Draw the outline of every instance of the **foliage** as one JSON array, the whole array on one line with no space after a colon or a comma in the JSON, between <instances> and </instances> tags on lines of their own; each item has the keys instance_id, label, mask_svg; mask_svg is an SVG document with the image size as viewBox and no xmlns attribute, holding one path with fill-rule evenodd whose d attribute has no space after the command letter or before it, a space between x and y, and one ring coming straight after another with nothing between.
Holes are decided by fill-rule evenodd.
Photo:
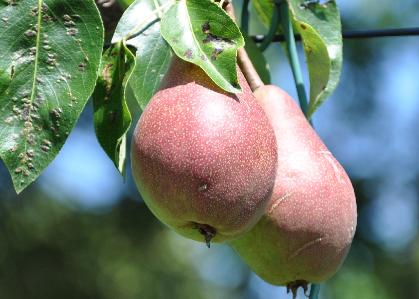
<instances>
[{"instance_id":1,"label":"foliage","mask_svg":"<svg viewBox=\"0 0 419 299\"><path fill-rule=\"evenodd\" d=\"M104 53L100 64L104 36L102 21L92 0L75 2L70 5L62 0L19 1L8 0L0 2L0 16L4 25L0 29L0 47L2 55L0 62L0 101L3 105L0 116L0 157L5 163L12 177L16 191L20 192L36 179L56 156L70 133L89 97L93 97L95 112L95 126L98 139L104 150L120 172L124 175L126 150L126 135L131 125L131 114L125 100L125 91L129 83L141 109L145 109L148 102L157 90L169 66L173 52L181 58L199 66L210 76L212 80L227 92L240 92L236 71L237 51L247 42L246 49L265 83L270 81L268 66L260 49L248 37L244 37L235 23L222 8L220 3L208 0L136 0L127 9L118 24L112 39L110 48ZM290 1L290 11L303 39L310 73L311 89L310 115L336 87L340 71L341 59L341 48L339 16L335 3L315 4L301 10L302 1ZM254 4L263 21L273 10L272 1L257 0ZM121 5L126 8L132 1L122 1Z\"/></svg>"},{"instance_id":2,"label":"foliage","mask_svg":"<svg viewBox=\"0 0 419 299\"><path fill-rule=\"evenodd\" d=\"M126 144L126 134L130 127L132 121L130 112L125 99L125 92L130 76L135 65L135 60L133 55L123 42L118 43L106 50L103 56L98 79L95 90L92 96L94 105L94 121L96 130L96 134L100 143L121 174L124 174L125 166Z\"/></svg>"},{"instance_id":3,"label":"foliage","mask_svg":"<svg viewBox=\"0 0 419 299\"><path fill-rule=\"evenodd\" d=\"M342 43L340 17L338 8L335 1L328 1L324 3L320 3L316 1L292 0L287 0L296 30L300 35L302 39L310 77L310 102L308 110L308 117L311 117L316 110L335 89L339 81L342 65ZM273 0L256 0L252 2L258 15L263 23L269 27L275 5Z\"/></svg>"},{"instance_id":4,"label":"foliage","mask_svg":"<svg viewBox=\"0 0 419 299\"><path fill-rule=\"evenodd\" d=\"M163 12L158 12L162 7L153 0L137 0L126 10L119 23L116 29L112 42L116 43L126 39L126 44L136 49L136 64L129 83L132 89L140 107L144 109L150 99L158 89L161 81L170 64L172 53L170 47L165 41L160 33L160 27L159 16ZM164 5L170 1L159 1Z\"/></svg>"},{"instance_id":5,"label":"foliage","mask_svg":"<svg viewBox=\"0 0 419 299\"><path fill-rule=\"evenodd\" d=\"M0 19L2 23L0 27L0 99L1 106L0 115L0 156L8 168L17 192L21 191L34 181L56 156L70 133L94 88L103 44L103 26L97 9L92 0L76 0L71 2L56 0L32 1L0 1Z\"/></svg>"}]
</instances>

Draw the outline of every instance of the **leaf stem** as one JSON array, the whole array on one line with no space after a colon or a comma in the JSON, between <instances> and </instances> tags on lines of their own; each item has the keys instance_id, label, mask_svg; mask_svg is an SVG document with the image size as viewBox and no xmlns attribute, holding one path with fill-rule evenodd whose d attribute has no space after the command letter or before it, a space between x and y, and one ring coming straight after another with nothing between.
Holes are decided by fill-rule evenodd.
<instances>
[{"instance_id":1,"label":"leaf stem","mask_svg":"<svg viewBox=\"0 0 419 299\"><path fill-rule=\"evenodd\" d=\"M250 0L244 0L241 14L241 28L242 32L246 35L249 35L249 10L248 5L249 7Z\"/></svg>"},{"instance_id":2,"label":"leaf stem","mask_svg":"<svg viewBox=\"0 0 419 299\"><path fill-rule=\"evenodd\" d=\"M291 21L289 14L288 2L284 1L279 1L276 5L276 7L279 12L281 16L281 20L285 38L286 42L287 55L291 66L295 82L300 105L301 108L304 114L307 116L308 104L306 91L302 75L300 64L298 58L298 54Z\"/></svg>"},{"instance_id":3,"label":"leaf stem","mask_svg":"<svg viewBox=\"0 0 419 299\"><path fill-rule=\"evenodd\" d=\"M310 290L309 299L318 299L318 297L320 289L320 285L318 284L316 284L312 283L311 286Z\"/></svg>"},{"instance_id":4,"label":"leaf stem","mask_svg":"<svg viewBox=\"0 0 419 299\"><path fill-rule=\"evenodd\" d=\"M271 21L270 28L267 35L266 36L260 46L259 46L262 51L265 51L272 42L274 39L279 26L280 20L280 14L279 9L274 9ZM279 5L280 4L276 4L282 1L275 0L275 5Z\"/></svg>"}]
</instances>

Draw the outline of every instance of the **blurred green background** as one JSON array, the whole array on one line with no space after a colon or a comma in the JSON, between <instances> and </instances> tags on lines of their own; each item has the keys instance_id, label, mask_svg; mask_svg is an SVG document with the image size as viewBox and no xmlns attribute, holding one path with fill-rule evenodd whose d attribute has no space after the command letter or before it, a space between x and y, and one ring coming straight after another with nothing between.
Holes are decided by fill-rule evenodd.
<instances>
[{"instance_id":1,"label":"blurred green background","mask_svg":"<svg viewBox=\"0 0 419 299\"><path fill-rule=\"evenodd\" d=\"M13 299L34 298L121 299L176 298L183 299L288 298L285 289L265 283L250 271L229 247L215 244L208 250L204 244L191 241L178 236L157 221L142 202L129 173L125 183L118 175L95 139L90 102L61 153L36 183L18 197L14 192L11 181L4 166L0 165L0 298ZM322 286L320 298L358 299L419 298L419 195L419 83L419 36L394 38L359 40L346 40L344 47L344 67L341 82L336 92L315 115L314 123L320 135L351 176L357 195L359 219L357 233L350 253L339 273ZM369 29L419 26L419 4L417 0L383 1L365 0L337 1L341 9L344 29ZM274 43L266 52L274 82L296 97L291 73L280 46ZM252 33L264 34L265 30L253 19L251 23ZM112 7L104 11L108 21L118 15L118 9Z\"/></svg>"}]
</instances>

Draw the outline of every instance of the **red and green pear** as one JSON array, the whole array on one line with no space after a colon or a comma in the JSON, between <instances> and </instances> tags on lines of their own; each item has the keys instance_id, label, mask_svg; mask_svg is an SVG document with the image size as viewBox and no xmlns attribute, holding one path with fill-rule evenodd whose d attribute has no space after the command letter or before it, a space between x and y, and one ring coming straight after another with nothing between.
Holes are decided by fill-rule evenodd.
<instances>
[{"instance_id":1,"label":"red and green pear","mask_svg":"<svg viewBox=\"0 0 419 299\"><path fill-rule=\"evenodd\" d=\"M253 95L242 73L238 70L239 80L243 93L233 94L225 92L215 85L208 75L198 67L176 58L164 78L160 89L151 100L141 116L134 133L131 152L133 176L144 201L157 218L180 234L193 240L221 242L235 238L252 228L263 214L271 196L275 180L277 161L277 150L274 132L267 117Z\"/></svg>"},{"instance_id":2,"label":"red and green pear","mask_svg":"<svg viewBox=\"0 0 419 299\"><path fill-rule=\"evenodd\" d=\"M312 283L324 282L337 272L348 252L355 232L357 215L355 195L351 182L343 168L331 153L310 125L299 108L290 96L282 90L274 86L260 86L254 93L258 102L263 108L273 126L277 142L277 152L278 162L275 185L265 214L253 229L231 242L232 246L251 268L264 280L275 285L285 285L292 289Z\"/></svg>"}]
</instances>

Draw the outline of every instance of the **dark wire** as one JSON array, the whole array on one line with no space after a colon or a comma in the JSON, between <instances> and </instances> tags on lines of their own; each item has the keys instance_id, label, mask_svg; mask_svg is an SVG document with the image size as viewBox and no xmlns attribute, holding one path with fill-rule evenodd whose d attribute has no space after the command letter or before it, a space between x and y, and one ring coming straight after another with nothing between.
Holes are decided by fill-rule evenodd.
<instances>
[{"instance_id":1,"label":"dark wire","mask_svg":"<svg viewBox=\"0 0 419 299\"><path fill-rule=\"evenodd\" d=\"M403 28L395 29L361 30L352 30L344 31L342 35L344 39L365 39L372 38L391 37L414 36L419 36L419 27L414 28ZM257 43L262 43L265 39L265 35L250 36ZM285 37L282 35L276 35L272 41L275 42L280 42L285 41ZM295 35L295 40L301 40L301 36ZM105 49L110 47L110 43L104 45Z\"/></svg>"},{"instance_id":2,"label":"dark wire","mask_svg":"<svg viewBox=\"0 0 419 299\"><path fill-rule=\"evenodd\" d=\"M409 28L389 29L367 30L353 30L343 31L342 35L344 39L363 39L368 38L389 37L412 36L419 36L419 27L415 28ZM255 35L257 36L252 36L253 40L257 43L262 43L265 39L265 35ZM276 35L273 40L275 42L285 41L285 37L282 35ZM301 40L301 37L299 35L295 35L296 40Z\"/></svg>"}]
</instances>

